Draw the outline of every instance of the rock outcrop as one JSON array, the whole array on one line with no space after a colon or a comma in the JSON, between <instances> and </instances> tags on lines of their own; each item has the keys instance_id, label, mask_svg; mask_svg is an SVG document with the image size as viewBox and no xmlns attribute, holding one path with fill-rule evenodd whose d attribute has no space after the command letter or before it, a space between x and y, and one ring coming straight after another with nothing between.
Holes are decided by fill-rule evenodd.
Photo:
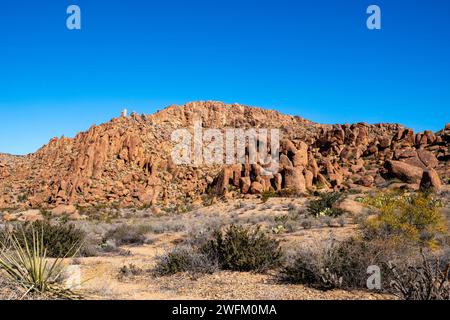
<instances>
[{"instance_id":1,"label":"rock outcrop","mask_svg":"<svg viewBox=\"0 0 450 320\"><path fill-rule=\"evenodd\" d=\"M280 114L279 112L235 104L229 105L218 102L195 102L180 106L171 106L152 115L125 114L101 125L95 125L72 138L55 138L36 152L23 157L0 154L0 208L20 207L25 209L38 208L57 208L57 212L63 211L75 205L88 206L106 205L123 206L169 205L179 202L196 202L207 192L226 197L287 189L300 194L317 190L384 187L393 177L414 185L421 182L437 187L436 178L450 176L450 124L437 134L430 131L416 134L411 130L397 124L382 124L370 125L365 123L337 125L322 125L297 117ZM185 128L192 134L194 120L201 121L204 128L212 128L224 131L228 128L263 128L280 130L280 169L268 175L263 174L264 165L246 163L230 165L176 165L170 156L174 146L170 136L175 130Z\"/></svg>"}]
</instances>

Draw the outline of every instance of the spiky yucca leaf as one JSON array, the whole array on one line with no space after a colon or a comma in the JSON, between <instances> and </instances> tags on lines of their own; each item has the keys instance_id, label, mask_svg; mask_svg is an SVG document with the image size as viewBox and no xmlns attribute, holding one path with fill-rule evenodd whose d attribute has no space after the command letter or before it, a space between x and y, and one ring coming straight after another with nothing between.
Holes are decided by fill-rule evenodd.
<instances>
[{"instance_id":1,"label":"spiky yucca leaf","mask_svg":"<svg viewBox=\"0 0 450 320\"><path fill-rule=\"evenodd\" d=\"M47 250L44 245L44 239L43 230L37 231L33 229L31 239L24 242L20 241L15 234L9 233L5 239L0 240L0 269L3 269L8 280L21 286L25 291L25 295L32 293L53 296L60 298L74 299L82 297L65 288L59 282L61 275L64 270L63 259L73 257L78 251L80 247L76 248L77 244L68 252L73 252L70 256L66 255L62 257L51 259L47 259Z\"/></svg>"}]
</instances>

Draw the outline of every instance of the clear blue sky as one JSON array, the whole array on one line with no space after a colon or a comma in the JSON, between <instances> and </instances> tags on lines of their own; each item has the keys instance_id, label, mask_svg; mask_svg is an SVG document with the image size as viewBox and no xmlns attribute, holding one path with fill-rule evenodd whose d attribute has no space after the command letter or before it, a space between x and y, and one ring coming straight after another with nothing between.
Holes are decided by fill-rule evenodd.
<instances>
[{"instance_id":1,"label":"clear blue sky","mask_svg":"<svg viewBox=\"0 0 450 320\"><path fill-rule=\"evenodd\" d=\"M1 0L0 5L0 152L23 154L34 151L54 136L71 136L95 123L100 124L115 116L124 108L142 113L152 113L172 103L180 104L195 100L218 100L272 108L323 123L368 122L398 122L418 130L440 130L450 119L450 0L271 0L94 0ZM80 5L82 12L82 31L69 31L66 27L66 7L71 4ZM382 31L369 31L366 27L366 8L372 3L382 8Z\"/></svg>"}]
</instances>

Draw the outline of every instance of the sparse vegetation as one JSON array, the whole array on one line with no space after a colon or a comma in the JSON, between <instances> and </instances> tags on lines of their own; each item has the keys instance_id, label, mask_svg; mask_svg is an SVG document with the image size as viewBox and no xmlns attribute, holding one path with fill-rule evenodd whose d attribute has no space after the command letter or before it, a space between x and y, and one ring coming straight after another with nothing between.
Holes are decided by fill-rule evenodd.
<instances>
[{"instance_id":1,"label":"sparse vegetation","mask_svg":"<svg viewBox=\"0 0 450 320\"><path fill-rule=\"evenodd\" d=\"M366 289L367 273L368 266L375 265L381 268L382 275L382 291L393 293L403 299L448 299L448 258L444 269L436 260L433 264L423 256L423 262L419 261L418 249L422 246L436 248L439 234L445 232L445 220L439 210L442 205L440 201L427 194L380 193L363 200L378 209L378 214L366 217L360 221L361 234L339 243L335 243L317 250L304 250L298 253L296 258L284 267L280 275L280 281L291 283L299 283L325 290L339 287L345 289Z\"/></svg>"},{"instance_id":2,"label":"sparse vegetation","mask_svg":"<svg viewBox=\"0 0 450 320\"><path fill-rule=\"evenodd\" d=\"M381 242L366 242L360 239L352 238L340 243L334 243L314 250L308 249L298 253L296 259L285 267L280 274L280 281L297 284L303 284L323 290L327 290L336 288L351 289L366 289L367 273L367 267L373 265L378 265L383 271L383 284L386 288L389 284L389 275L388 262L391 260L400 260L404 256L405 252L401 253L400 248L393 248Z\"/></svg>"},{"instance_id":3,"label":"sparse vegetation","mask_svg":"<svg viewBox=\"0 0 450 320\"><path fill-rule=\"evenodd\" d=\"M35 235L35 230L41 230L43 245L46 249L46 256L49 257L55 258L73 254L77 248L83 248L86 235L83 231L77 228L72 224L68 223L52 223L46 220L47 221L37 221L32 223L28 223L24 225L17 224L10 230L3 230L0 238L6 239L10 237L9 233L12 233L14 237L21 244L22 248L25 248L27 243L32 243L33 238Z\"/></svg>"},{"instance_id":4,"label":"sparse vegetation","mask_svg":"<svg viewBox=\"0 0 450 320\"><path fill-rule=\"evenodd\" d=\"M293 261L294 262L283 269L280 276L280 280L285 283L296 284L303 284L322 290L329 290L341 287L342 285L342 277L339 277L335 274L331 273L328 268L318 268L318 265L310 261L305 260L302 256Z\"/></svg>"},{"instance_id":5,"label":"sparse vegetation","mask_svg":"<svg viewBox=\"0 0 450 320\"><path fill-rule=\"evenodd\" d=\"M450 300L450 283L449 278L450 262L446 261L443 269L441 269L441 262L439 258L430 261L422 251L422 264L411 266L402 269L390 263L390 269L393 276L390 286L391 292L403 300Z\"/></svg>"},{"instance_id":6,"label":"sparse vegetation","mask_svg":"<svg viewBox=\"0 0 450 320\"><path fill-rule=\"evenodd\" d=\"M18 202L23 203L27 201L28 199L28 195L26 194L22 194L18 195L18 199L17 197Z\"/></svg>"},{"instance_id":7,"label":"sparse vegetation","mask_svg":"<svg viewBox=\"0 0 450 320\"><path fill-rule=\"evenodd\" d=\"M343 200L344 194L340 192L335 192L331 193L319 193L319 199L310 201L307 208L309 214L315 217L325 216L332 217L338 217L344 214L345 212L344 210L335 207L335 203L336 204Z\"/></svg>"},{"instance_id":8,"label":"sparse vegetation","mask_svg":"<svg viewBox=\"0 0 450 320\"><path fill-rule=\"evenodd\" d=\"M307 218L301 221L301 226L306 230L311 229L312 227L312 223L311 219Z\"/></svg>"}]
</instances>

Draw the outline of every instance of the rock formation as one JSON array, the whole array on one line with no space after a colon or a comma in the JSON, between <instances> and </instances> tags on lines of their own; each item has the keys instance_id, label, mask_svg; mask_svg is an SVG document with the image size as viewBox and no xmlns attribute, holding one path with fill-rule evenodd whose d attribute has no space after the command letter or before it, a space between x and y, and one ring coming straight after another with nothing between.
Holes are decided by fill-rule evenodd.
<instances>
[{"instance_id":1,"label":"rock formation","mask_svg":"<svg viewBox=\"0 0 450 320\"><path fill-rule=\"evenodd\" d=\"M207 192L226 197L287 189L300 194L319 189L342 189L382 187L395 178L407 184L430 185L438 189L442 179L450 177L450 124L436 134L429 131L416 134L411 130L397 124L382 124L370 125L365 123L337 125L322 125L294 116L283 115L275 111L249 107L236 104L229 105L218 102L195 102L180 106L171 106L153 115L123 114L107 123L92 127L72 138L55 138L36 152L23 157L0 154L0 208L12 207L33 208L53 208L70 205L88 206L93 205L141 206L196 201ZM280 170L272 175L261 175L263 167L258 164L215 165L201 166L175 165L170 157L172 149L171 134L175 129L186 128L192 132L193 119L201 119L203 127L224 130L228 128L257 128L280 129Z\"/></svg>"}]
</instances>

